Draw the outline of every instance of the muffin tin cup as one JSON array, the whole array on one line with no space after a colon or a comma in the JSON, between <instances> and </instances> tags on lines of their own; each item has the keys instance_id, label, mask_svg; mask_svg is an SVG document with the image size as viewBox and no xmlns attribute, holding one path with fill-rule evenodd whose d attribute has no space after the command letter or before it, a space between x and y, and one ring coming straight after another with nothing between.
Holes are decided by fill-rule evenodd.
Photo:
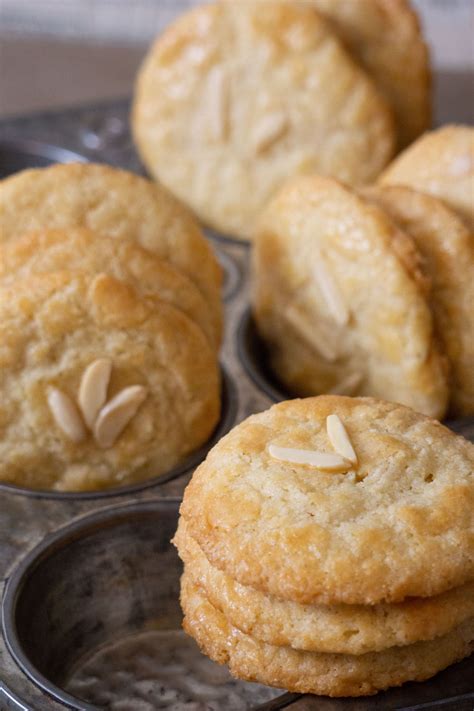
<instances>
[{"instance_id":1,"label":"muffin tin cup","mask_svg":"<svg viewBox=\"0 0 474 711\"><path fill-rule=\"evenodd\" d=\"M268 396L275 403L290 399L297 396L290 394L273 374L268 364L268 357L265 345L258 332L256 324L250 307L246 307L242 315L237 330L237 348L239 356L247 374L256 386Z\"/></svg>"},{"instance_id":2,"label":"muffin tin cup","mask_svg":"<svg viewBox=\"0 0 474 711\"><path fill-rule=\"evenodd\" d=\"M181 565L169 541L175 530L180 498L195 467L202 461L210 447L238 421L291 396L272 375L248 305L250 245L208 232L224 271L225 335L221 356L223 375L223 404L221 421L209 442L173 471L137 484L98 492L57 492L30 490L0 483L0 597L3 589L3 634L0 638L0 709L19 711L62 711L66 708L87 710L105 706L92 700L95 681L79 677L97 657L110 664L128 651L128 659L136 674L129 677L129 686L152 681L152 675L144 680L135 662L140 656L140 645L157 635L168 656L181 664L191 642L178 631L181 623L178 588ZM0 157L9 172L26 167L39 167L54 161L95 160L143 173L126 128L130 103L119 101L0 122ZM465 661L425 684L411 684L369 699L351 700L301 697L272 690L260 691L234 681L231 696L220 695L227 678L205 687L214 711L232 711L228 700L241 701L240 708L291 709L295 711L368 711L383 708L472 711L474 695L465 680L474 678L473 661ZM116 698L125 697L120 711L141 711L141 707L127 702L123 676L116 669L107 680L117 684ZM226 674L225 667L209 673L205 658L194 650L189 658L201 674ZM471 438L474 434L474 418L447 424ZM159 698L161 708L174 705L176 700ZM186 676L186 668L177 677L178 688ZM157 692L141 686L141 695ZM153 670L162 664L155 659ZM168 672L175 675L176 663Z\"/></svg>"},{"instance_id":3,"label":"muffin tin cup","mask_svg":"<svg viewBox=\"0 0 474 711\"><path fill-rule=\"evenodd\" d=\"M165 700L174 693L183 698L193 694L191 678L195 680L196 700L216 703L213 676L220 685L219 709L229 709L235 694L234 686L224 669L203 658L195 644L180 631L182 616L179 604L179 582L182 568L177 554L170 541L177 526L179 499L158 499L100 511L72 523L49 536L23 559L8 582L3 600L3 628L8 647L17 664L33 683L57 701L71 708L92 711L120 700L124 675L130 673L130 708L140 701L144 685L152 683L154 662L159 659L163 665L160 681L156 684ZM247 709L280 695L278 691L242 683L239 694L248 696ZM187 682L176 689L172 668L180 664ZM93 671L103 665L108 669L110 682L98 683Z\"/></svg>"}]
</instances>

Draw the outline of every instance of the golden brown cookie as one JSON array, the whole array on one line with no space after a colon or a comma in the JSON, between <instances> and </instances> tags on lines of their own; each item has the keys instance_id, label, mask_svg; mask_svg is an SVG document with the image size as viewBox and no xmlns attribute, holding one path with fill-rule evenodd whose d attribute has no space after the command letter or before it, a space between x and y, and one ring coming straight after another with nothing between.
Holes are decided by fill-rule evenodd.
<instances>
[{"instance_id":1,"label":"golden brown cookie","mask_svg":"<svg viewBox=\"0 0 474 711\"><path fill-rule=\"evenodd\" d=\"M432 282L431 301L435 319L435 326L451 365L451 410L454 415L474 415L474 237L462 220L437 198L405 187L388 185L368 188L363 193L365 198L372 200L388 213L400 227L411 235L424 259L424 267Z\"/></svg>"},{"instance_id":2,"label":"golden brown cookie","mask_svg":"<svg viewBox=\"0 0 474 711\"><path fill-rule=\"evenodd\" d=\"M204 443L213 431L219 415L219 375L214 351L200 328L180 311L169 304L141 300L132 288L109 276L62 272L29 277L0 290L0 480L22 486L74 491L99 489L138 481L155 476L182 462L186 455Z\"/></svg>"},{"instance_id":3,"label":"golden brown cookie","mask_svg":"<svg viewBox=\"0 0 474 711\"><path fill-rule=\"evenodd\" d=\"M463 218L472 231L474 227L474 127L458 125L448 125L422 136L391 163L379 179L382 184L405 185L433 195L441 199Z\"/></svg>"},{"instance_id":4,"label":"golden brown cookie","mask_svg":"<svg viewBox=\"0 0 474 711\"><path fill-rule=\"evenodd\" d=\"M429 286L420 269L421 260L412 238L395 225L384 212L333 179L320 176L293 178L275 197L266 208L257 225L253 264L254 268L253 307L258 329L267 345L271 367L278 378L294 394L307 395L331 392L373 396L402 403L426 414L440 418L445 414L448 398L447 365L433 329L433 318L428 300Z\"/></svg>"},{"instance_id":5,"label":"golden brown cookie","mask_svg":"<svg viewBox=\"0 0 474 711\"><path fill-rule=\"evenodd\" d=\"M181 519L174 540L185 566L187 577L202 589L211 604L223 613L232 626L260 641L307 651L358 655L427 640L446 634L470 617L474 617L474 581L431 598L413 598L397 604L359 605L302 605L289 601L284 601L239 583L209 563L201 548L188 532L185 520Z\"/></svg>"},{"instance_id":6,"label":"golden brown cookie","mask_svg":"<svg viewBox=\"0 0 474 711\"><path fill-rule=\"evenodd\" d=\"M394 126L390 110L370 79L355 63L313 8L278 3L234 2L202 6L183 15L160 36L147 56L139 75L135 95L132 124L136 144L149 172L192 208L203 221L219 231L246 239L251 238L255 219L267 201L287 177L296 174L317 172L336 176L351 183L360 184L373 181L392 155L394 146Z\"/></svg>"},{"instance_id":7,"label":"golden brown cookie","mask_svg":"<svg viewBox=\"0 0 474 711\"><path fill-rule=\"evenodd\" d=\"M251 586L264 593L303 604L374 604L382 602L399 602L410 596L429 597L474 580L474 445L433 420L403 406L366 398L322 396L280 403L240 423L213 448L205 462L199 466L185 492L181 512L190 535L197 541L210 563L243 585ZM327 430L327 417L336 414L343 423L355 453L354 463L341 456ZM293 449L311 460L311 464L298 463L298 457L281 458L280 449ZM321 455L334 464L320 464ZM334 457L341 462L335 469Z\"/></svg>"},{"instance_id":8,"label":"golden brown cookie","mask_svg":"<svg viewBox=\"0 0 474 711\"><path fill-rule=\"evenodd\" d=\"M59 164L48 168L24 171L0 182L0 243L7 242L31 231L85 227L102 236L123 240L132 240L181 271L196 284L208 304L217 332L222 330L221 269L210 245L204 237L197 224L182 205L178 203L162 188L132 173L103 165L87 164Z\"/></svg>"},{"instance_id":9,"label":"golden brown cookie","mask_svg":"<svg viewBox=\"0 0 474 711\"><path fill-rule=\"evenodd\" d=\"M352 55L368 74L394 110L396 121L399 147L403 148L429 128L431 121L431 78L428 48L424 41L417 15L407 0L319 0L293 0L296 4L313 6L327 22L330 28L339 38ZM260 0L263 4L269 0Z\"/></svg>"},{"instance_id":10,"label":"golden brown cookie","mask_svg":"<svg viewBox=\"0 0 474 711\"><path fill-rule=\"evenodd\" d=\"M309 0L329 23L331 27L374 81L394 110L398 135L398 144L400 148L407 146L431 125L431 80L428 48L424 41L417 15L407 0L362 0Z\"/></svg>"},{"instance_id":11,"label":"golden brown cookie","mask_svg":"<svg viewBox=\"0 0 474 711\"><path fill-rule=\"evenodd\" d=\"M61 230L44 230L39 232L29 233L0 245L0 280L5 284L12 284L15 280L26 278L32 274L60 271L65 268L90 274L104 273L130 285L143 297L157 298L181 310L200 326L212 345L219 347L220 332L216 330L216 319L211 317L211 310L197 286L186 276L171 265L129 239L118 240L105 236L100 236L86 228L70 228Z\"/></svg>"},{"instance_id":12,"label":"golden brown cookie","mask_svg":"<svg viewBox=\"0 0 474 711\"><path fill-rule=\"evenodd\" d=\"M356 656L341 654L324 654L300 651L286 647L278 647L258 641L234 628L222 613L209 602L201 591L190 582L185 571L181 585L181 603L185 613L184 628L198 643L202 651L216 662L228 665L232 674L238 678L283 688L293 692L327 695L332 697L369 695L392 686L398 686L408 681L423 681L451 664L469 655L474 650L474 618L469 619L443 637L402 647L393 647L383 651Z\"/></svg>"}]
</instances>

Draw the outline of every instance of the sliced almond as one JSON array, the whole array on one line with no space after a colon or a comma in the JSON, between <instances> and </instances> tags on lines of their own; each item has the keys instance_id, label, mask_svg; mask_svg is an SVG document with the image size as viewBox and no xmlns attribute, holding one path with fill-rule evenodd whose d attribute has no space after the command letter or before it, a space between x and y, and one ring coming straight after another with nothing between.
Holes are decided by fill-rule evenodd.
<instances>
[{"instance_id":1,"label":"sliced almond","mask_svg":"<svg viewBox=\"0 0 474 711\"><path fill-rule=\"evenodd\" d=\"M364 376L360 373L352 373L345 378L341 381L329 391L330 394L341 395L351 395L355 392L362 382Z\"/></svg>"},{"instance_id":2,"label":"sliced almond","mask_svg":"<svg viewBox=\"0 0 474 711\"><path fill-rule=\"evenodd\" d=\"M210 120L210 128L212 136L216 141L222 141L226 139L228 135L229 121L229 86L228 81L222 66L215 66L211 70L208 76L207 85L207 97Z\"/></svg>"},{"instance_id":3,"label":"sliced almond","mask_svg":"<svg viewBox=\"0 0 474 711\"><path fill-rule=\"evenodd\" d=\"M95 421L100 410L106 402L107 397L107 393L112 367L112 362L108 359L96 359L85 370L81 380L78 397L78 402L86 424L92 430Z\"/></svg>"},{"instance_id":4,"label":"sliced almond","mask_svg":"<svg viewBox=\"0 0 474 711\"><path fill-rule=\"evenodd\" d=\"M60 429L69 439L75 443L80 443L86 438L86 431L80 413L74 402L70 397L60 390L54 387L49 390L47 397L49 408L56 423Z\"/></svg>"},{"instance_id":5,"label":"sliced almond","mask_svg":"<svg viewBox=\"0 0 474 711\"><path fill-rule=\"evenodd\" d=\"M307 465L320 469L335 472L343 472L348 471L351 467L351 463L343 457L336 454L321 452L313 450L306 450L295 448L288 448L270 444L268 448L269 454L274 458L283 461L291 463Z\"/></svg>"},{"instance_id":6,"label":"sliced almond","mask_svg":"<svg viewBox=\"0 0 474 711\"><path fill-rule=\"evenodd\" d=\"M314 277L328 309L334 319L338 325L343 326L347 325L350 314L345 304L341 293L327 265L321 256L315 264L313 270Z\"/></svg>"},{"instance_id":7,"label":"sliced almond","mask_svg":"<svg viewBox=\"0 0 474 711\"><path fill-rule=\"evenodd\" d=\"M331 344L327 340L322 333L318 333L315 324L310 321L294 304L290 304L285 311L284 315L287 320L293 327L300 336L305 341L325 360L329 362L333 362L337 359L338 355Z\"/></svg>"},{"instance_id":8,"label":"sliced almond","mask_svg":"<svg viewBox=\"0 0 474 711\"><path fill-rule=\"evenodd\" d=\"M329 439L336 452L344 458L353 464L357 464L357 456L353 447L345 426L337 414L330 414L326 420L326 426Z\"/></svg>"},{"instance_id":9,"label":"sliced almond","mask_svg":"<svg viewBox=\"0 0 474 711\"><path fill-rule=\"evenodd\" d=\"M94 426L94 437L98 445L102 448L108 448L112 446L118 437L132 419L147 396L147 389L141 385L136 385L125 388L121 391L101 409Z\"/></svg>"},{"instance_id":10,"label":"sliced almond","mask_svg":"<svg viewBox=\"0 0 474 711\"><path fill-rule=\"evenodd\" d=\"M256 153L262 153L266 151L287 132L289 126L288 115L283 111L275 111L264 116L256 125L253 134L253 145Z\"/></svg>"}]
</instances>

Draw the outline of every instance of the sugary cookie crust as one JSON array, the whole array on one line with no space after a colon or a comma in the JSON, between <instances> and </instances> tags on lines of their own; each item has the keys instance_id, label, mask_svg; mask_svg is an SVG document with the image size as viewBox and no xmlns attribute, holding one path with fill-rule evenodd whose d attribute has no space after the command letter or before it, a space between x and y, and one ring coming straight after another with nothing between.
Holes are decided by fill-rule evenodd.
<instances>
[{"instance_id":1,"label":"sugary cookie crust","mask_svg":"<svg viewBox=\"0 0 474 711\"><path fill-rule=\"evenodd\" d=\"M393 122L390 110L370 79L355 63L326 25L311 8L279 3L232 2L201 6L183 15L158 38L142 66L136 88L132 120L135 141L148 170L195 211L203 221L219 231L246 239L252 238L254 221L269 198L289 175L316 172L334 175L351 183L361 184L373 181L391 157L395 143Z\"/></svg>"},{"instance_id":2,"label":"sugary cookie crust","mask_svg":"<svg viewBox=\"0 0 474 711\"><path fill-rule=\"evenodd\" d=\"M125 239L115 240L104 235L100 236L86 228L71 228L62 230L45 230L23 235L0 245L0 279L3 284L13 284L15 280L26 278L32 274L60 271L65 267L90 274L105 273L131 285L140 297L157 298L181 310L202 328L210 343L218 349L221 333L217 327L216 318L197 286L186 276L167 262L159 258L133 241Z\"/></svg>"},{"instance_id":3,"label":"sugary cookie crust","mask_svg":"<svg viewBox=\"0 0 474 711\"><path fill-rule=\"evenodd\" d=\"M174 540L185 566L187 577L203 590L210 603L224 614L234 627L258 640L277 646L287 646L307 651L358 655L386 649L393 646L402 646L444 635L470 617L474 617L474 581L432 598L414 598L398 604L381 604L372 606L352 605L302 605L263 594L258 590L240 584L209 563L198 543L189 535L185 521L181 519Z\"/></svg>"},{"instance_id":4,"label":"sugary cookie crust","mask_svg":"<svg viewBox=\"0 0 474 711\"><path fill-rule=\"evenodd\" d=\"M222 271L210 245L187 210L163 188L135 174L105 165L87 164L58 164L47 168L23 171L0 182L0 243L15 239L27 232L49 229L65 229L73 227L86 227L98 235L123 240L131 240L165 260L181 271L195 283L208 303L217 333L222 330L222 312L221 291Z\"/></svg>"},{"instance_id":5,"label":"sugary cookie crust","mask_svg":"<svg viewBox=\"0 0 474 711\"><path fill-rule=\"evenodd\" d=\"M181 583L181 602L185 615L183 627L198 643L202 651L216 662L228 665L232 674L238 678L262 683L295 692L325 695L334 697L370 695L392 686L398 686L407 681L423 681L451 664L469 655L474 648L474 618L468 620L443 637L402 647L394 647L384 651L356 656L339 654L323 654L295 650L287 647L278 647L260 642L232 627L224 616L209 602L201 591L190 582L185 571Z\"/></svg>"},{"instance_id":6,"label":"sugary cookie crust","mask_svg":"<svg viewBox=\"0 0 474 711\"><path fill-rule=\"evenodd\" d=\"M430 597L474 579L474 446L435 421L402 406L366 398L324 396L280 403L238 425L215 446L186 489L181 512L191 536L198 542L210 563L241 583L280 598L306 604L370 604L401 601L410 596ZM310 467L277 461L268 454L268 444L332 452L325 428L326 416L337 413L347 429L360 463L343 474L329 473Z\"/></svg>"},{"instance_id":7,"label":"sugary cookie crust","mask_svg":"<svg viewBox=\"0 0 474 711\"><path fill-rule=\"evenodd\" d=\"M471 230L474 231L474 127L459 125L448 125L425 134L409 147L392 162L380 177L380 184L405 185L430 194L439 198L461 216Z\"/></svg>"},{"instance_id":8,"label":"sugary cookie crust","mask_svg":"<svg viewBox=\"0 0 474 711\"><path fill-rule=\"evenodd\" d=\"M424 260L424 268L432 283L431 302L435 318L435 327L451 364L451 410L453 415L474 415L474 237L462 220L438 199L430 195L402 186L381 186L364 189L363 194L366 199L372 200L388 213L400 226L412 236Z\"/></svg>"},{"instance_id":9,"label":"sugary cookie crust","mask_svg":"<svg viewBox=\"0 0 474 711\"><path fill-rule=\"evenodd\" d=\"M411 238L397 227L383 211L362 199L346 186L332 179L319 176L293 178L270 202L258 223L253 258L253 306L258 328L268 347L269 359L276 376L295 395L311 395L333 391L354 374L359 375L359 384L355 393L400 402L439 419L444 415L448 403L447 361L442 353L433 328L433 317L428 303L429 285L421 270L420 257ZM331 281L345 309L345 314L331 307L320 281L324 275Z\"/></svg>"},{"instance_id":10,"label":"sugary cookie crust","mask_svg":"<svg viewBox=\"0 0 474 711\"><path fill-rule=\"evenodd\" d=\"M200 328L180 311L163 302L150 304L138 298L134 290L109 276L63 272L30 277L0 291L0 479L20 486L61 490L91 490L143 480L169 470L210 436L219 416L219 375L215 354ZM87 369L102 358L111 361L111 378L107 390L108 403L129 387L128 398L138 404L138 409L123 431L108 446L110 422L98 432L81 433L72 420L73 429L59 426L67 408L77 410L80 386Z\"/></svg>"},{"instance_id":11,"label":"sugary cookie crust","mask_svg":"<svg viewBox=\"0 0 474 711\"><path fill-rule=\"evenodd\" d=\"M397 126L399 148L404 148L430 127L431 120L431 77L428 48L424 41L417 15L406 0L367 0L359 2L352 0L309 0L325 18L357 60L371 76L394 110Z\"/></svg>"}]
</instances>

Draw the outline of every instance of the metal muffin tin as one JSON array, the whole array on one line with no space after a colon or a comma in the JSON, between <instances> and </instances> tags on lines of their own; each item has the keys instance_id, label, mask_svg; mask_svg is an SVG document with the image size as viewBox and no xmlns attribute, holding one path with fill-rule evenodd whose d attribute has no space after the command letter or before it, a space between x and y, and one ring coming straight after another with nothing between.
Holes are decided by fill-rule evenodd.
<instances>
[{"instance_id":1,"label":"metal muffin tin","mask_svg":"<svg viewBox=\"0 0 474 711\"><path fill-rule=\"evenodd\" d=\"M221 356L223 379L223 404L221 421L210 441L181 467L137 485L102 492L81 494L38 492L0 484L0 594L2 598L2 636L0 640L0 711L57 711L68 708L90 711L102 708L118 711L148 711L170 708L186 711L233 711L290 709L294 711L370 711L394 709L409 711L474 711L474 658L462 661L424 683L410 683L369 698L354 699L302 696L231 680L224 669L205 659L180 630L179 588L180 562L170 542L176 526L180 498L193 470L216 440L243 418L289 396L265 366L265 346L260 342L249 309L249 247L237 241L208 233L225 272L226 331ZM24 168L81 160L104 162L143 174L128 128L129 101L122 101L6 120L0 123L0 177ZM474 440L474 419L446 423L457 431ZM108 670L101 682L96 670L100 668Z\"/></svg>"}]
</instances>

